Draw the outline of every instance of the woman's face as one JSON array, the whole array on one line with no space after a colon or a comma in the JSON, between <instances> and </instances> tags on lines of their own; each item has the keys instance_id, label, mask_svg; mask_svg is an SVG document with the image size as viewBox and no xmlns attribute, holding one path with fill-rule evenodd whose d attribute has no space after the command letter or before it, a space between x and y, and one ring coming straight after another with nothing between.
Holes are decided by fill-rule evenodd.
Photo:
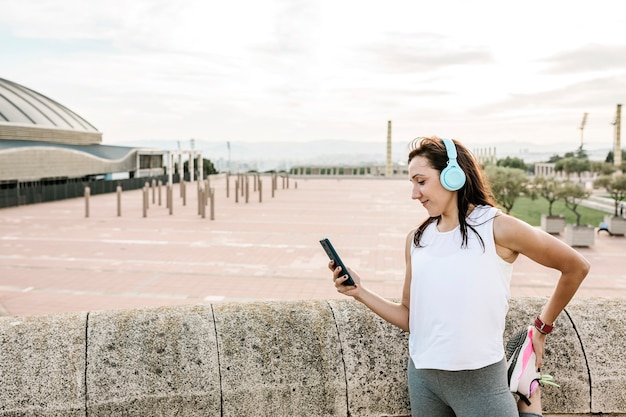
<instances>
[{"instance_id":1,"label":"woman's face","mask_svg":"<svg viewBox=\"0 0 626 417\"><path fill-rule=\"evenodd\" d=\"M429 160L422 156L416 156L409 162L409 178L412 183L412 199L419 200L427 211L430 217L435 217L443 214L451 208L456 208L456 192L447 191L441 184L440 179L440 171L432 167Z\"/></svg>"}]
</instances>

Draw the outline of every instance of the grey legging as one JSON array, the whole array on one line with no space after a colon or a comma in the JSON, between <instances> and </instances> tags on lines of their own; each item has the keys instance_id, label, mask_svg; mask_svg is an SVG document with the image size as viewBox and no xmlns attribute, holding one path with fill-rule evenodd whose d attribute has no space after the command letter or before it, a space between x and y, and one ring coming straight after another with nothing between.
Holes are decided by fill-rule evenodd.
<instances>
[{"instance_id":1,"label":"grey legging","mask_svg":"<svg viewBox=\"0 0 626 417\"><path fill-rule=\"evenodd\" d=\"M412 417L476 417L480 416L501 417L541 417L531 413L519 413L514 396L508 389L506 363L504 359L499 362L477 370L459 371L448 371L428 369L415 369L413 361L409 359L408 372L408 378Z\"/></svg>"}]
</instances>

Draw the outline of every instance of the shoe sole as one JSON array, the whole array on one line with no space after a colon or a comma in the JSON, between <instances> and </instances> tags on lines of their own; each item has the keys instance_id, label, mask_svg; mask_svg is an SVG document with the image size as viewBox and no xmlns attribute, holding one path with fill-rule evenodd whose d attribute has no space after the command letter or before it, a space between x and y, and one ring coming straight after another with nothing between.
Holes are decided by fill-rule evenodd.
<instances>
[{"instance_id":1,"label":"shoe sole","mask_svg":"<svg viewBox=\"0 0 626 417\"><path fill-rule=\"evenodd\" d=\"M507 363L508 371L507 375L509 383L509 389L513 392L519 392L520 377L527 366L535 366L530 363L535 357L531 339L528 335L528 329L517 331L508 342L506 348ZM530 392L526 395L531 396Z\"/></svg>"}]
</instances>

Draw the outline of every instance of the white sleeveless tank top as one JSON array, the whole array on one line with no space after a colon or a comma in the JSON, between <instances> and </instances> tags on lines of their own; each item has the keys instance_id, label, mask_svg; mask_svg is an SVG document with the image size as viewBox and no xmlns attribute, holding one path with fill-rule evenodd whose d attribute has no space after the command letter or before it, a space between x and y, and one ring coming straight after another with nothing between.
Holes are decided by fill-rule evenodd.
<instances>
[{"instance_id":1,"label":"white sleeveless tank top","mask_svg":"<svg viewBox=\"0 0 626 417\"><path fill-rule=\"evenodd\" d=\"M449 232L440 233L434 222L427 227L421 239L421 247L412 246L411 251L412 274L410 300L410 320L409 353L417 369L463 370L477 369L496 363L504 357L503 336L506 316L509 306L512 265L500 258L496 252L493 231L493 219L500 212L496 207L478 206L469 215L467 221L482 237L484 249L477 235L468 226L468 238L467 247L462 247L462 239L459 227Z\"/></svg>"}]
</instances>

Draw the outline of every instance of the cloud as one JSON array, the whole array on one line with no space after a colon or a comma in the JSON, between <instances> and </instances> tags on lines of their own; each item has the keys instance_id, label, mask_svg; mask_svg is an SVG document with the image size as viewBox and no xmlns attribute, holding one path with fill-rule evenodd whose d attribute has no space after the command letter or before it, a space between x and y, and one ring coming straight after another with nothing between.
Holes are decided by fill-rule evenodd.
<instances>
[{"instance_id":1,"label":"cloud","mask_svg":"<svg viewBox=\"0 0 626 417\"><path fill-rule=\"evenodd\" d=\"M2 10L0 20L10 27L15 34L24 38L35 38L60 40L77 39L109 39L123 23L119 16L132 12L132 8L125 14L120 14L120 5L118 1L98 2L89 3L76 0L69 0L61 2L54 0L33 0L28 2L5 0L0 3Z\"/></svg>"},{"instance_id":2,"label":"cloud","mask_svg":"<svg viewBox=\"0 0 626 417\"><path fill-rule=\"evenodd\" d=\"M562 87L530 94L512 94L506 99L476 108L477 114L517 112L533 109L535 111L545 111L583 109L597 110L613 108L613 103L617 104L624 97L622 92L626 90L626 75L617 76L601 77L575 83Z\"/></svg>"},{"instance_id":3,"label":"cloud","mask_svg":"<svg viewBox=\"0 0 626 417\"><path fill-rule=\"evenodd\" d=\"M304 141L314 139L375 139L386 136L386 120L393 120L396 134L409 138L418 133L448 135L484 140L534 135L540 125L557 137L559 129L567 132L583 112L590 112L589 131L603 114L613 113L613 104L624 101L626 44L620 34L624 19L592 8L586 11L562 0L548 3L531 0L512 11L501 2L484 0L423 3L407 0L388 2L359 2L355 0L232 0L227 2L146 0L93 2L79 0L0 0L0 35L7 40L0 45L4 77L50 96L83 116L105 133L105 141L162 137Z\"/></svg>"},{"instance_id":4,"label":"cloud","mask_svg":"<svg viewBox=\"0 0 626 417\"><path fill-rule=\"evenodd\" d=\"M626 73L626 45L614 45L588 44L576 49L558 53L551 57L539 61L549 64L546 73L550 74L566 74L616 70L623 74Z\"/></svg>"},{"instance_id":5,"label":"cloud","mask_svg":"<svg viewBox=\"0 0 626 417\"><path fill-rule=\"evenodd\" d=\"M493 57L486 46L449 46L446 37L432 33L420 33L408 34L394 33L387 34L383 40L374 44L362 46L360 50L367 56L363 59L387 72L394 73L417 73L424 72L428 73L444 69L450 66L465 65L485 65L493 62Z\"/></svg>"}]
</instances>

